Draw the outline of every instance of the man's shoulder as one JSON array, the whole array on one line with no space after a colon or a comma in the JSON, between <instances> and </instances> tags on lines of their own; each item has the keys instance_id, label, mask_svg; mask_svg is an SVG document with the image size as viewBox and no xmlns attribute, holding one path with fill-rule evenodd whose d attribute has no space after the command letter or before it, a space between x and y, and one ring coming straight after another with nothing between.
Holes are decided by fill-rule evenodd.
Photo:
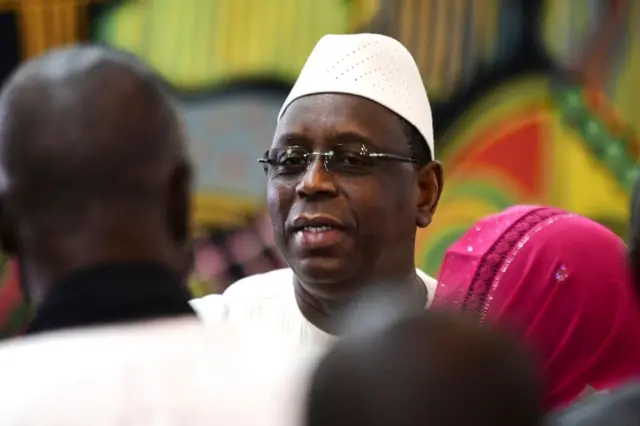
<instances>
[{"instance_id":1,"label":"man's shoulder","mask_svg":"<svg viewBox=\"0 0 640 426\"><path fill-rule=\"evenodd\" d=\"M425 272L417 268L416 267L416 272L418 276L425 284L427 288L431 291L435 291L435 290L437 286L437 281L436 279Z\"/></svg>"},{"instance_id":2,"label":"man's shoulder","mask_svg":"<svg viewBox=\"0 0 640 426\"><path fill-rule=\"evenodd\" d=\"M235 305L250 304L268 299L291 294L293 286L293 273L291 269L284 268L265 273L248 276L234 283L222 294L214 294L190 300L190 303L193 309L197 312L198 316L206 322L216 322L228 315L229 306Z\"/></svg>"},{"instance_id":3,"label":"man's shoulder","mask_svg":"<svg viewBox=\"0 0 640 426\"><path fill-rule=\"evenodd\" d=\"M264 298L273 297L290 292L293 286L293 271L288 268L282 268L265 273L249 276L242 279L233 284L223 293L223 297L227 300L254 298Z\"/></svg>"},{"instance_id":4,"label":"man's shoulder","mask_svg":"<svg viewBox=\"0 0 640 426\"><path fill-rule=\"evenodd\" d=\"M265 273L248 276L231 285L223 294L210 295L190 301L191 305L201 318L207 322L213 322L228 315L229 307L234 306L251 306L255 303L262 303L272 299L277 299L291 296L293 291L293 271L287 267ZM428 290L430 304L433 299L437 283L435 279L418 269L417 274L424 282Z\"/></svg>"},{"instance_id":5,"label":"man's shoulder","mask_svg":"<svg viewBox=\"0 0 640 426\"><path fill-rule=\"evenodd\" d=\"M232 285L224 292L223 296L226 300L243 299L258 299L278 296L284 293L290 294L293 284L293 272L289 267L272 271L243 278ZM437 280L419 269L416 269L417 274L425 284L429 291L434 292L437 285Z\"/></svg>"},{"instance_id":6,"label":"man's shoulder","mask_svg":"<svg viewBox=\"0 0 640 426\"><path fill-rule=\"evenodd\" d=\"M418 276L424 283L427 290L427 308L432 304L437 288L437 280L421 270L416 268L416 272Z\"/></svg>"}]
</instances>

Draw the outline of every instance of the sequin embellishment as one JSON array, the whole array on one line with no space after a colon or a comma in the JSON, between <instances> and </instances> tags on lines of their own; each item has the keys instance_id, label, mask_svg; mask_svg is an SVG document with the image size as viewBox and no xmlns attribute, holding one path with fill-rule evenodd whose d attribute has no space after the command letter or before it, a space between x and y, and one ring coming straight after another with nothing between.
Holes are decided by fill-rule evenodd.
<instances>
[{"instance_id":1,"label":"sequin embellishment","mask_svg":"<svg viewBox=\"0 0 640 426\"><path fill-rule=\"evenodd\" d=\"M559 209L541 208L525 215L515 222L511 226L494 244L490 250L484 255L477 273L474 277L468 294L463 303L463 310L476 316L481 323L485 321L487 312L493 298L493 293L516 256L535 233L560 220L577 216ZM556 278L560 277L560 281L566 280L566 267L564 273L560 270Z\"/></svg>"},{"instance_id":2,"label":"sequin embellishment","mask_svg":"<svg viewBox=\"0 0 640 426\"><path fill-rule=\"evenodd\" d=\"M568 277L567 267L564 265L562 265L556 270L555 275L555 279L558 283L559 282L565 281Z\"/></svg>"}]
</instances>

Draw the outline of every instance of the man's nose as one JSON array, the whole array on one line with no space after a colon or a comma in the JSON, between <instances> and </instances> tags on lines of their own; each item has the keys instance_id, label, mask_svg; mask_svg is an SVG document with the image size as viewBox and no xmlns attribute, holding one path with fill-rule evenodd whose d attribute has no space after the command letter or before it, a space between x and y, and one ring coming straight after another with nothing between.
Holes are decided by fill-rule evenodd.
<instances>
[{"instance_id":1,"label":"man's nose","mask_svg":"<svg viewBox=\"0 0 640 426\"><path fill-rule=\"evenodd\" d=\"M333 196L338 192L335 184L334 177L327 169L325 166L325 158L321 155L317 155L309 165L301 180L297 186L296 191L299 197L304 198L314 197L323 195L326 196Z\"/></svg>"}]
</instances>

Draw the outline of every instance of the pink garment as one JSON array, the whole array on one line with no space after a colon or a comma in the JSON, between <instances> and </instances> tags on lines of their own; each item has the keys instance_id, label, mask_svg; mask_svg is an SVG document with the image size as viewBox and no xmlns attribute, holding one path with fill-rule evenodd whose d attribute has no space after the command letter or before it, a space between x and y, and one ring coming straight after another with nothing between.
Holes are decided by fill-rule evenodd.
<instances>
[{"instance_id":1,"label":"pink garment","mask_svg":"<svg viewBox=\"0 0 640 426\"><path fill-rule=\"evenodd\" d=\"M480 322L494 323L515 333L534 354L539 366L544 386L546 408L559 408L570 403L589 386L598 389L606 389L640 376L640 310L626 261L626 248L621 239L604 227L586 218L554 208L531 206L517 206L479 221L447 251L439 279L438 287L432 308L463 311L477 317Z\"/></svg>"}]
</instances>

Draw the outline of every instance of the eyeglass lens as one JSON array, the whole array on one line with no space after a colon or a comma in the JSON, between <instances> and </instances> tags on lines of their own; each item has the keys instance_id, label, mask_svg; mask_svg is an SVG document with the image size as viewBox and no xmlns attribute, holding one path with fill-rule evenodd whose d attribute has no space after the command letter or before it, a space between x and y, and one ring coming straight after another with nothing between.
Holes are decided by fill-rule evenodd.
<instances>
[{"instance_id":1,"label":"eyeglass lens","mask_svg":"<svg viewBox=\"0 0 640 426\"><path fill-rule=\"evenodd\" d=\"M354 146L342 145L337 146L326 152L322 153L312 152L302 147L291 146L287 147L274 148L267 153L267 158L269 162L267 169L270 168L274 171L280 174L291 174L305 172L316 157L322 157L326 169L330 171L350 173L355 173L364 171L372 166L373 162L364 146L356 145Z\"/></svg>"}]
</instances>

